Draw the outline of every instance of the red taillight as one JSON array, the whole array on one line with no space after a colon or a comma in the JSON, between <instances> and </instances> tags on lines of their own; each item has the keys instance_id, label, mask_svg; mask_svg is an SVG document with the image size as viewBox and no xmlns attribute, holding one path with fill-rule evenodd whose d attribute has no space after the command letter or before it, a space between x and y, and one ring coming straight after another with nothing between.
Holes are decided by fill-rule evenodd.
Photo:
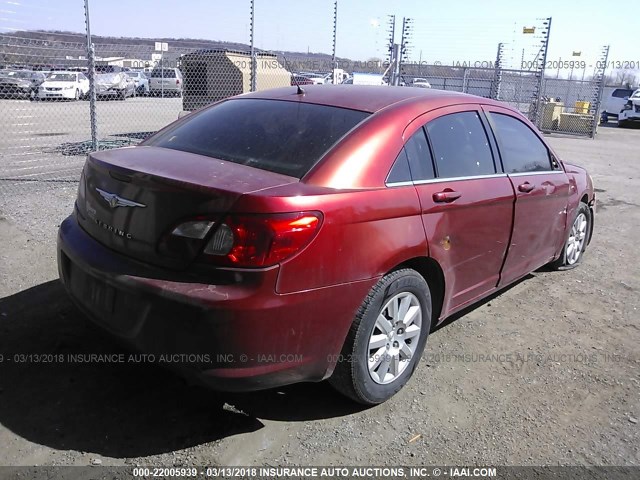
<instances>
[{"instance_id":1,"label":"red taillight","mask_svg":"<svg viewBox=\"0 0 640 480\"><path fill-rule=\"evenodd\" d=\"M301 212L293 213L262 215L236 215L228 216L216 230L204 250L204 256L207 260L220 265L243 267L265 267L274 265L292 256L307 246L317 233L322 221L322 215L318 212Z\"/></svg>"},{"instance_id":2,"label":"red taillight","mask_svg":"<svg viewBox=\"0 0 640 480\"><path fill-rule=\"evenodd\" d=\"M176 85L179 85L180 84L180 80L178 79L176 79Z\"/></svg>"}]
</instances>

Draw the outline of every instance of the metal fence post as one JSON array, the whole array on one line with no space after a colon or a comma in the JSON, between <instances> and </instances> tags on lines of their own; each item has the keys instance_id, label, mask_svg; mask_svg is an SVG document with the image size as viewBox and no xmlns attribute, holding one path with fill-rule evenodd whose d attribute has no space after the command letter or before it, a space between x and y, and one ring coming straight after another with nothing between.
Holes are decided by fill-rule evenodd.
<instances>
[{"instance_id":1,"label":"metal fence post","mask_svg":"<svg viewBox=\"0 0 640 480\"><path fill-rule=\"evenodd\" d=\"M539 69L539 79L537 97L534 102L535 111L533 113L534 124L539 128L541 128L542 118L541 111L541 101L545 78L545 71L547 56L550 34L552 19L552 17L548 17L546 22L543 22L543 25L546 25L545 37L542 41L542 61L541 66Z\"/></svg>"},{"instance_id":2,"label":"metal fence post","mask_svg":"<svg viewBox=\"0 0 640 480\"><path fill-rule=\"evenodd\" d=\"M95 55L95 51L94 46L91 40L89 9L89 0L84 0L86 27L87 53L88 63L89 94L91 139L92 151L98 151L96 107L95 74L95 67L94 63Z\"/></svg>"},{"instance_id":3,"label":"metal fence post","mask_svg":"<svg viewBox=\"0 0 640 480\"><path fill-rule=\"evenodd\" d=\"M337 68L336 61L336 48L337 26L337 20L338 4L337 0L335 0L334 5L333 29L333 33L332 56L332 68L335 69ZM335 83L335 77L334 80Z\"/></svg>"},{"instance_id":4,"label":"metal fence post","mask_svg":"<svg viewBox=\"0 0 640 480\"><path fill-rule=\"evenodd\" d=\"M597 82L596 92L592 101L591 111L593 115L590 137L594 138L597 132L597 127L599 120L602 97L605 84L605 80L606 66L608 65L609 45L608 45L603 48L602 53L603 58L596 66L596 73L595 77Z\"/></svg>"},{"instance_id":5,"label":"metal fence post","mask_svg":"<svg viewBox=\"0 0 640 480\"><path fill-rule=\"evenodd\" d=\"M392 74L392 80L389 84L393 86L398 86L400 82L400 66L401 44L394 44L393 49L394 64Z\"/></svg>"},{"instance_id":6,"label":"metal fence post","mask_svg":"<svg viewBox=\"0 0 640 480\"><path fill-rule=\"evenodd\" d=\"M498 100L500 96L501 85L502 79L502 66L503 50L504 44L499 42L496 56L496 60L494 66L494 74L492 84L491 98Z\"/></svg>"},{"instance_id":7,"label":"metal fence post","mask_svg":"<svg viewBox=\"0 0 640 480\"><path fill-rule=\"evenodd\" d=\"M463 71L462 89L462 93L467 93L468 87L468 77L469 69L465 67Z\"/></svg>"},{"instance_id":8,"label":"metal fence post","mask_svg":"<svg viewBox=\"0 0 640 480\"><path fill-rule=\"evenodd\" d=\"M254 29L255 11L254 0L251 0L250 7L251 7L250 16L250 53L251 61L250 84L250 90L255 93L256 89L256 58L254 46Z\"/></svg>"}]
</instances>

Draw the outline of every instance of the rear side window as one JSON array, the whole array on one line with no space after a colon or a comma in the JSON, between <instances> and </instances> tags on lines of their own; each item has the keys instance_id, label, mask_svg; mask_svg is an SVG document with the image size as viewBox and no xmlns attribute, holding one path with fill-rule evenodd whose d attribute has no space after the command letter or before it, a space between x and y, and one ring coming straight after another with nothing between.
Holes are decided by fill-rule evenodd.
<instances>
[{"instance_id":1,"label":"rear side window","mask_svg":"<svg viewBox=\"0 0 640 480\"><path fill-rule=\"evenodd\" d=\"M477 112L461 112L442 116L427 123L426 128L432 146L438 177L447 178L474 176L492 174L496 171L488 139L482 123Z\"/></svg>"},{"instance_id":2,"label":"rear side window","mask_svg":"<svg viewBox=\"0 0 640 480\"><path fill-rule=\"evenodd\" d=\"M429 180L435 177L432 157L424 131L421 127L417 132L414 133L405 146L407 153L412 176L414 181Z\"/></svg>"},{"instance_id":3,"label":"rear side window","mask_svg":"<svg viewBox=\"0 0 640 480\"><path fill-rule=\"evenodd\" d=\"M386 183L389 184L394 184L408 182L412 181L408 158L404 147L402 149L395 162L387 178Z\"/></svg>"},{"instance_id":4,"label":"rear side window","mask_svg":"<svg viewBox=\"0 0 640 480\"><path fill-rule=\"evenodd\" d=\"M612 94L613 97L618 98L625 98L631 96L633 92L633 90L627 89L615 89Z\"/></svg>"},{"instance_id":5,"label":"rear side window","mask_svg":"<svg viewBox=\"0 0 640 480\"><path fill-rule=\"evenodd\" d=\"M148 140L145 144L194 153L300 178L304 176L311 168L340 138L370 115L365 112L335 107L296 102L260 99L235 99L222 102L190 116L183 122Z\"/></svg>"},{"instance_id":6,"label":"rear side window","mask_svg":"<svg viewBox=\"0 0 640 480\"><path fill-rule=\"evenodd\" d=\"M504 167L506 173L515 173L551 170L549 153L545 145L529 127L520 121L510 116L497 113L488 113L495 128Z\"/></svg>"},{"instance_id":7,"label":"rear side window","mask_svg":"<svg viewBox=\"0 0 640 480\"><path fill-rule=\"evenodd\" d=\"M389 174L386 182L387 184L414 181L429 180L435 177L432 157L423 128L421 128L412 135L403 148L397 158Z\"/></svg>"}]
</instances>

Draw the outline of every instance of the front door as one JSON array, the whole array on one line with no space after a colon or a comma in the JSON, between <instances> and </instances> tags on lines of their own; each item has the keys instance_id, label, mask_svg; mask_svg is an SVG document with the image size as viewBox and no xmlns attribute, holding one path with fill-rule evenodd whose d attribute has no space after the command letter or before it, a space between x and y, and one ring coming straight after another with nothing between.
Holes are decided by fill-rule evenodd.
<instances>
[{"instance_id":1,"label":"front door","mask_svg":"<svg viewBox=\"0 0 640 480\"><path fill-rule=\"evenodd\" d=\"M512 184L516 196L513 232L507 256L500 279L500 286L506 285L551 261L562 246L565 238L569 184L568 178L561 166L551 155L547 147L539 137L526 123L512 115L508 110L497 107L483 107L496 136L504 169Z\"/></svg>"}]
</instances>

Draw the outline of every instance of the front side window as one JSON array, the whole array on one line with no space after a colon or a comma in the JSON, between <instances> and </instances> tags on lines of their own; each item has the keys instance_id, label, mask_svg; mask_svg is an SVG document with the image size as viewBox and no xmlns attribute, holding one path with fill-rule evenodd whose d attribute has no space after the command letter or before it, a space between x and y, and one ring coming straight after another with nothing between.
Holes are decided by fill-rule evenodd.
<instances>
[{"instance_id":1,"label":"front side window","mask_svg":"<svg viewBox=\"0 0 640 480\"><path fill-rule=\"evenodd\" d=\"M477 112L470 111L445 115L427 123L426 128L432 146L438 177L443 178L451 178L475 176L492 174L496 172L493 157L485 129Z\"/></svg>"},{"instance_id":2,"label":"front side window","mask_svg":"<svg viewBox=\"0 0 640 480\"><path fill-rule=\"evenodd\" d=\"M551 170L550 156L547 148L544 144L526 124L511 116L492 112L488 114L492 121L499 144L504 168L506 173L519 173Z\"/></svg>"},{"instance_id":3,"label":"front side window","mask_svg":"<svg viewBox=\"0 0 640 480\"><path fill-rule=\"evenodd\" d=\"M168 148L198 154L287 175L302 178L313 166L340 138L370 115L366 112L336 107L289 101L258 99L235 99L228 100L191 115L184 121L147 141L146 145Z\"/></svg>"}]
</instances>

